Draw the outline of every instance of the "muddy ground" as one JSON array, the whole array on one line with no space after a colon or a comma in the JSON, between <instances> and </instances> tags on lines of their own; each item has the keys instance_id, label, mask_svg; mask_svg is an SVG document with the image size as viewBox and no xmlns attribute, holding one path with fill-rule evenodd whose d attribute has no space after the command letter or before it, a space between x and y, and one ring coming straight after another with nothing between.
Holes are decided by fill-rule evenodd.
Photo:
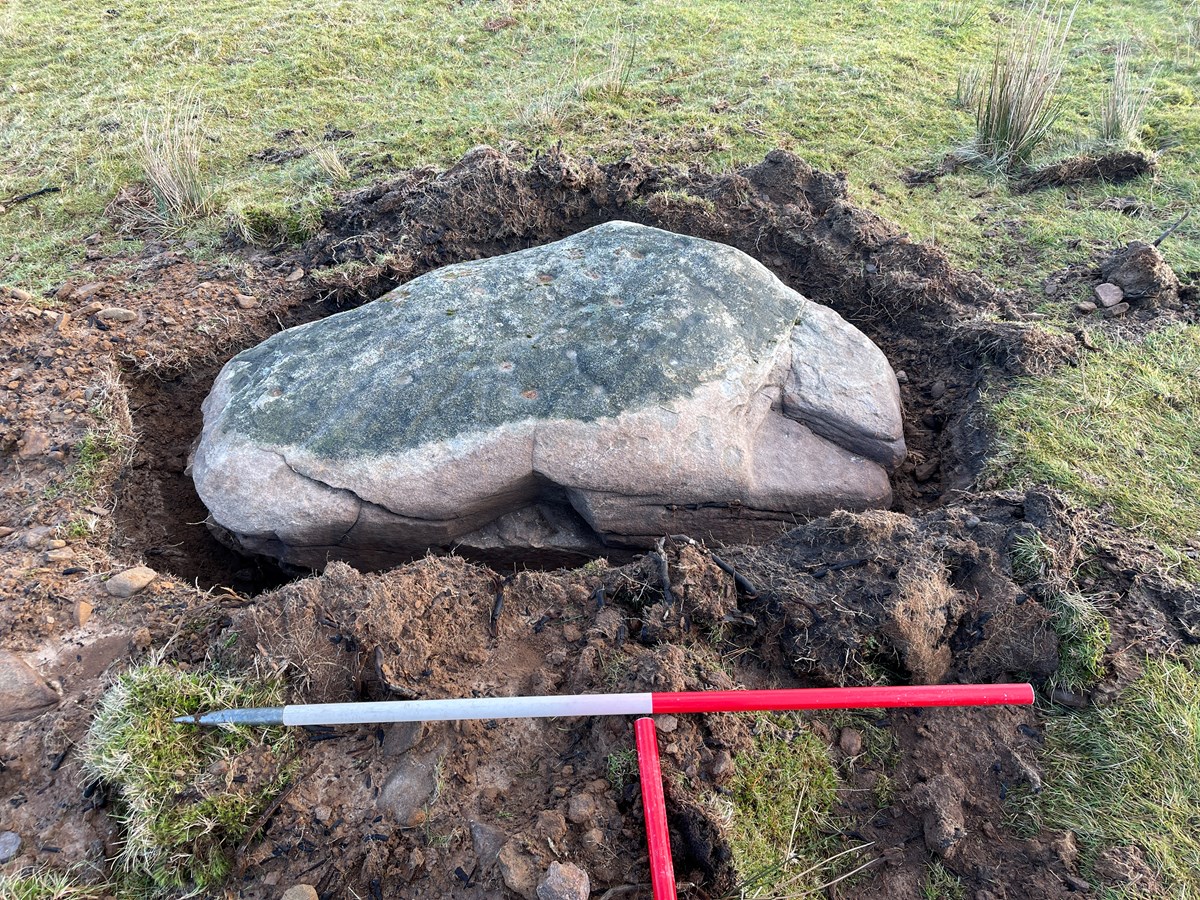
<instances>
[{"instance_id":1,"label":"muddy ground","mask_svg":"<svg viewBox=\"0 0 1200 900\"><path fill-rule=\"evenodd\" d=\"M104 862L119 841L106 790L85 786L76 749L106 682L153 651L188 666L213 659L285 673L298 700L1026 679L1042 684L1058 669L1058 644L1045 597L1070 586L1111 600L1110 680L1068 703L1102 702L1136 673L1136 656L1200 638L1200 595L1170 580L1155 549L1049 492L989 492L983 480L990 439L977 399L1022 374L1048 372L1089 352L1088 328L1136 331L1192 315L1186 295L1135 302L1124 319L1082 319L1075 335L1040 330L1032 298L1003 294L852 202L845 181L780 150L732 175L651 166L632 159L604 166L585 158L477 148L448 171L418 170L339 198L316 237L300 248L232 248L231 263L194 262L186 249L152 238L138 258L94 259L51 298L4 300L0 428L0 644L34 665L60 698L39 717L0 725L0 829L18 832L23 843L7 869ZM239 558L212 540L185 470L204 395L224 360L274 332L368 300L425 270L544 243L618 217L734 244L759 259L795 289L836 309L882 346L900 376L910 458L896 475L894 509L806 522L763 547L717 549L755 590L740 589L706 549L676 538L665 544L672 603L653 559L550 573L436 557L368 576L340 564L298 582L266 562ZM609 767L632 743L631 722L615 719L350 728L304 736L295 780L238 855L229 896L278 897L290 884L313 883L323 897L527 897L551 860L573 861L589 872L595 897L649 896L637 784ZM806 720L829 743L842 778L846 845L869 842L862 876L827 890L832 897L916 897L932 859L940 859L974 898L1057 898L1080 889L1076 856L1062 834L1018 835L1006 823L1004 796L1039 785L1039 711L1026 709L868 713L853 719L855 733L886 732L897 751L881 761L860 753L827 715ZM676 870L688 897L725 897L745 874L733 870L720 805L738 755L753 747L755 719L721 714L660 722ZM1047 570L1025 583L1013 575L1013 545L1035 528L1052 551ZM141 561L161 574L147 589L123 600L109 595L104 578ZM1061 282L1096 283L1099 267L1083 260Z\"/></svg>"}]
</instances>

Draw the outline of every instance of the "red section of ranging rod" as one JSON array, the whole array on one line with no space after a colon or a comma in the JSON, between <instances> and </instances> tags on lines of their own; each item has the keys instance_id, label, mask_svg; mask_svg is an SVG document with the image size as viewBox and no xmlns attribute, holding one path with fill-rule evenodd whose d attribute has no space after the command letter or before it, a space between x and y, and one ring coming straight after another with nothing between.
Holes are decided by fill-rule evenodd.
<instances>
[{"instance_id":1,"label":"red section of ranging rod","mask_svg":"<svg viewBox=\"0 0 1200 900\"><path fill-rule=\"evenodd\" d=\"M1005 704L1022 705L1032 704L1034 700L1033 687L1028 684L986 684L982 685L947 685L891 687L832 688L652 693L652 713L663 714L780 710L995 705Z\"/></svg>"},{"instance_id":2,"label":"red section of ranging rod","mask_svg":"<svg viewBox=\"0 0 1200 900\"><path fill-rule=\"evenodd\" d=\"M677 895L670 846L655 725L653 719L646 717L635 720L635 732L641 790L648 843L653 900L676 900Z\"/></svg>"}]
</instances>

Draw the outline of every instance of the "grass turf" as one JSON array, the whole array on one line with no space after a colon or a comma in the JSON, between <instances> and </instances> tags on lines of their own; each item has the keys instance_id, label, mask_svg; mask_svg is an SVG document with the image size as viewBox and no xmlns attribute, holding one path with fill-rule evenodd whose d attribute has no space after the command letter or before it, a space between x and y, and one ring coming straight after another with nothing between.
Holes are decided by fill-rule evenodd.
<instances>
[{"instance_id":1,"label":"grass turf","mask_svg":"<svg viewBox=\"0 0 1200 900\"><path fill-rule=\"evenodd\" d=\"M1159 543L1184 566L1182 574L1192 577L1200 573L1195 563L1183 554L1188 547L1200 547L1200 467L1195 466L1200 440L1200 327L1174 327L1149 334L1141 342L1119 342L1099 337L1099 351L1085 355L1078 366L1064 368L1049 377L1023 380L993 408L1000 447L990 464L999 478L1011 485L1033 483L1057 486L1086 504L1104 509L1119 523Z\"/></svg>"},{"instance_id":2,"label":"grass turf","mask_svg":"<svg viewBox=\"0 0 1200 900\"><path fill-rule=\"evenodd\" d=\"M831 833L836 830L831 821L839 780L825 743L794 714L781 714L761 719L753 752L739 755L728 795L733 807L728 831L735 867L742 879L739 889L742 898L774 897L785 891L788 896L804 894L853 868L854 860L838 852L842 849Z\"/></svg>"},{"instance_id":3,"label":"grass turf","mask_svg":"<svg viewBox=\"0 0 1200 900\"><path fill-rule=\"evenodd\" d=\"M1024 815L1033 827L1071 829L1079 840L1087 872L1105 849L1134 846L1144 851L1155 875L1162 881L1162 893L1108 893L1109 897L1167 896L1184 900L1200 899L1200 832L1196 827L1196 812L1200 804L1200 661L1194 653L1176 660L1148 659L1144 673L1114 704L1081 712L1063 711L1050 715L1045 728L1046 747L1042 760L1047 772L1042 792L1023 797Z\"/></svg>"},{"instance_id":4,"label":"grass turf","mask_svg":"<svg viewBox=\"0 0 1200 900\"><path fill-rule=\"evenodd\" d=\"M120 800L116 816L124 828L124 839L112 869L132 894L151 894L166 888L213 888L229 874L233 846L246 836L253 823L291 774L283 761L293 741L281 728L228 727L209 730L172 722L175 716L215 709L277 705L281 702L281 686L203 672L185 672L165 664L139 666L120 677L103 697L84 746L84 763L92 776L116 788ZM260 770L235 782L233 778L238 754L256 757Z\"/></svg>"},{"instance_id":5,"label":"grass turf","mask_svg":"<svg viewBox=\"0 0 1200 900\"><path fill-rule=\"evenodd\" d=\"M1004 286L1035 285L1048 270L1086 254L1072 239L1105 245L1153 235L1199 198L1200 126L1194 87L1200 63L1186 0L1083 3L1070 36L1064 84L1065 112L1041 157L1065 153L1091 138L1118 40L1131 40L1131 72L1152 75L1154 97L1140 139L1163 154L1161 176L1117 189L1103 184L1015 197L998 178L972 171L946 176L937 186L908 191L897 178L904 167L928 165L971 137L971 115L953 104L959 71L985 62L994 38L1019 11L1013 0L766 0L759 2L644 0L586 7L570 2L386 2L368 7L345 0L315 0L301 8L279 0L97 6L77 0L13 0L0 11L0 198L54 184L63 192L12 207L0 217L0 281L39 290L55 286L82 260L81 236L105 229L104 207L123 185L142 176L135 158L143 120L160 121L194 95L203 107L202 171L215 190L215 214L186 231L208 253L226 228L295 240L311 228L338 177L314 154L273 164L250 156L267 148L335 146L354 183L369 181L391 166L449 163L473 144L516 140L539 146L556 141L609 158L637 149L656 159L726 167L755 159L772 146L791 147L817 166L848 171L856 196L921 239L941 243L964 266L978 266ZM1200 269L1200 221L1187 223L1166 247L1172 262L1182 270ZM1149 210L1144 220L1097 208L1111 194L1133 195ZM323 140L330 126L354 133L333 143Z\"/></svg>"}]
</instances>

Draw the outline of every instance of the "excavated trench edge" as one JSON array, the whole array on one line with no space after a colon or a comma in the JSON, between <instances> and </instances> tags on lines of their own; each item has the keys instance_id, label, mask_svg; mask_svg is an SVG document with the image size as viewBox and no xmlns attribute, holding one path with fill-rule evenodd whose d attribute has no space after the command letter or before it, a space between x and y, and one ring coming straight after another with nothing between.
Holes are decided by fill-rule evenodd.
<instances>
[{"instance_id":1,"label":"excavated trench edge","mask_svg":"<svg viewBox=\"0 0 1200 900\"><path fill-rule=\"evenodd\" d=\"M910 243L890 225L845 201L845 182L810 169L795 157L776 151L759 165L730 176L697 175L686 188L698 198L695 206L655 208L659 175L644 175L642 203L589 203L587 211L564 222L538 223L532 212L522 237L503 240L469 237L434 246L424 259L398 264L388 271L367 270L356 286L314 290L312 301L292 308L279 324L288 328L365 302L427 270L557 240L607 220L625 218L739 246L796 290L837 310L878 344L901 375L910 459L892 478L896 510L909 513L937 505L946 490L968 486L986 453L986 437L971 412L983 371L984 356L955 340L964 302L994 300L994 292L975 277L953 271L938 250ZM203 523L207 514L185 470L188 453L200 430L200 405L222 365L244 347L234 347L221 360L195 366L169 381L145 375L128 378L134 422L141 435L137 457L119 487L115 549L125 556L144 556L150 563L205 588L221 584L252 595L305 573L286 571L267 559L243 557L219 543ZM440 178L450 225L480 180L504 185L493 170L499 165L518 193L542 177L546 157L539 157L526 173L500 154L468 157ZM325 248L346 245L337 232L356 203L390 196L378 186L350 195L345 206L327 215L328 232L300 250L300 258L312 265L338 265ZM586 558L571 554L519 559L496 557L477 560L502 569L516 565L551 568L585 562ZM736 199L757 187L759 206L747 220L744 201L727 210L731 179ZM359 214L363 251L386 238ZM888 281L872 277L889 257L897 257ZM428 197L428 184L408 186L408 200ZM547 206L560 202L561 185L552 185L544 199ZM774 252L764 248L764 219L773 229ZM793 194L780 199L780 182L791 178ZM761 232L753 243L744 238L755 219ZM795 246L779 248L782 234Z\"/></svg>"}]
</instances>

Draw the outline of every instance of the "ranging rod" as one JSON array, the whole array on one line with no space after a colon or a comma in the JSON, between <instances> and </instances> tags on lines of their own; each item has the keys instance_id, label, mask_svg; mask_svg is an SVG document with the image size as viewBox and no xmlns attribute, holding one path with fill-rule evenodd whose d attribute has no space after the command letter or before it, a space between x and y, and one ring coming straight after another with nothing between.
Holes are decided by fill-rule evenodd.
<instances>
[{"instance_id":1,"label":"ranging rod","mask_svg":"<svg viewBox=\"0 0 1200 900\"><path fill-rule=\"evenodd\" d=\"M891 687L817 688L760 690L591 694L555 696L491 697L291 705L280 707L222 710L179 716L174 722L199 725L324 726L397 722L616 715L638 715L786 710L1002 705L1032 705L1034 696L1031 684L944 685Z\"/></svg>"}]
</instances>

